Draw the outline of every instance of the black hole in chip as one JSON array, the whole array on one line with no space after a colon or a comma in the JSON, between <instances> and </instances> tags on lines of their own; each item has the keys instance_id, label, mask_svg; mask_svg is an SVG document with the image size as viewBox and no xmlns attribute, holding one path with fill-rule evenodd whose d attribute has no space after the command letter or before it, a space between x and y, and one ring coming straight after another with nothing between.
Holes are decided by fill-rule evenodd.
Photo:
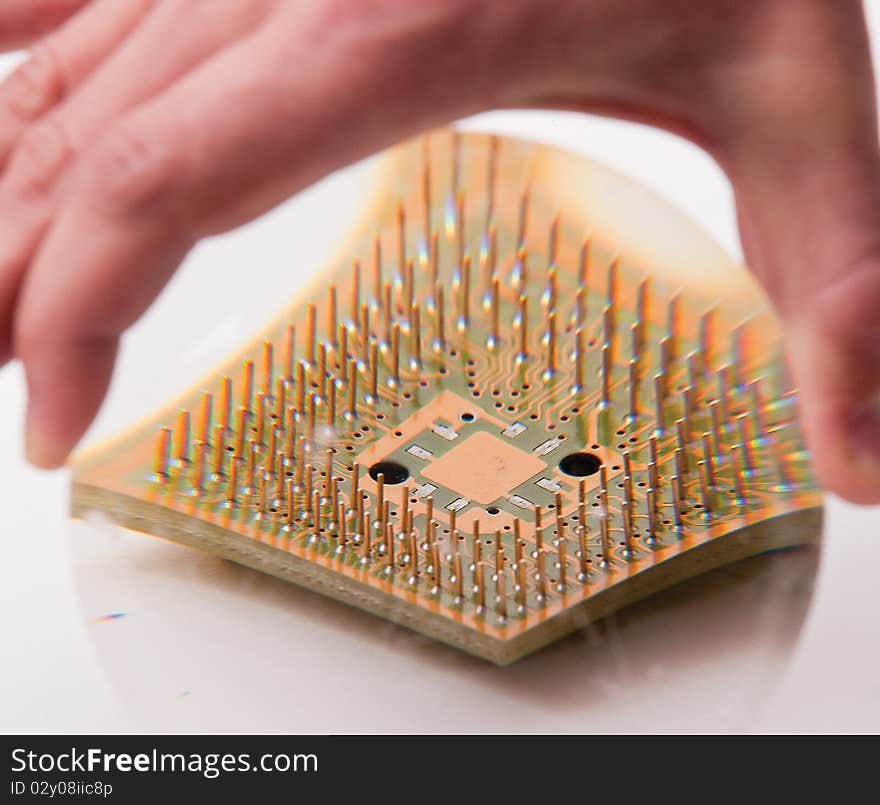
<instances>
[{"instance_id":1,"label":"black hole in chip","mask_svg":"<svg viewBox=\"0 0 880 805\"><path fill-rule=\"evenodd\" d=\"M384 476L384 483L388 485L393 485L400 484L406 481L410 476L408 469L403 465L394 461L381 461L372 465L368 471L370 476L374 481L378 480L379 473Z\"/></svg>"},{"instance_id":2,"label":"black hole in chip","mask_svg":"<svg viewBox=\"0 0 880 805\"><path fill-rule=\"evenodd\" d=\"M475 417L474 413L469 412L465 412L460 415L461 421L470 422L474 421Z\"/></svg>"},{"instance_id":3,"label":"black hole in chip","mask_svg":"<svg viewBox=\"0 0 880 805\"><path fill-rule=\"evenodd\" d=\"M500 514L500 510L499 508L494 506L491 506L486 509L487 514L492 515L496 515Z\"/></svg>"},{"instance_id":4,"label":"black hole in chip","mask_svg":"<svg viewBox=\"0 0 880 805\"><path fill-rule=\"evenodd\" d=\"M566 455L560 461L558 466L563 473L570 476L579 477L583 477L592 475L598 472L602 464L601 459L590 453L579 452Z\"/></svg>"}]
</instances>

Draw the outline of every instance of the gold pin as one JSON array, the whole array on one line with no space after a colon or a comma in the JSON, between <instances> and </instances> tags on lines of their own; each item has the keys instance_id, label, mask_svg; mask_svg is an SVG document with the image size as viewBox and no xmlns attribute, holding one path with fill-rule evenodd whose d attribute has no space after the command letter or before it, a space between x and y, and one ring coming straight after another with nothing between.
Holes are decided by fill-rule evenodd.
<instances>
[{"instance_id":1,"label":"gold pin","mask_svg":"<svg viewBox=\"0 0 880 805\"><path fill-rule=\"evenodd\" d=\"M347 384L348 392L348 400L347 409L344 414L344 417L349 420L353 420L357 418L358 411L357 402L357 362L353 357L348 360Z\"/></svg>"},{"instance_id":2,"label":"gold pin","mask_svg":"<svg viewBox=\"0 0 880 805\"><path fill-rule=\"evenodd\" d=\"M390 344L391 336L391 331L393 316L393 312L391 296L392 287L390 283L386 282L383 291L383 320L384 346Z\"/></svg>"},{"instance_id":3,"label":"gold pin","mask_svg":"<svg viewBox=\"0 0 880 805\"><path fill-rule=\"evenodd\" d=\"M230 459L230 470L225 499L227 507L233 507L237 505L238 476L240 459L237 455L233 454Z\"/></svg>"},{"instance_id":4,"label":"gold pin","mask_svg":"<svg viewBox=\"0 0 880 805\"><path fill-rule=\"evenodd\" d=\"M219 424L225 430L229 428L230 422L232 398L232 379L225 375L222 381L219 405Z\"/></svg>"},{"instance_id":5,"label":"gold pin","mask_svg":"<svg viewBox=\"0 0 880 805\"><path fill-rule=\"evenodd\" d=\"M619 297L618 291L619 275L619 258L615 257L608 266L607 275L607 309L612 313L612 330L613 328L613 315L616 310Z\"/></svg>"},{"instance_id":6,"label":"gold pin","mask_svg":"<svg viewBox=\"0 0 880 805\"><path fill-rule=\"evenodd\" d=\"M490 311L491 325L491 334L487 344L490 349L496 348L500 341L500 285L499 281L496 277L491 284L491 307Z\"/></svg>"},{"instance_id":7,"label":"gold pin","mask_svg":"<svg viewBox=\"0 0 880 805\"><path fill-rule=\"evenodd\" d=\"M657 512L656 494L654 488L649 487L646 492L646 504L648 519L648 526L649 534L646 541L649 545L656 544L658 531Z\"/></svg>"},{"instance_id":8,"label":"gold pin","mask_svg":"<svg viewBox=\"0 0 880 805\"><path fill-rule=\"evenodd\" d=\"M265 395L271 395L273 390L274 380L274 346L272 342L268 340L263 343L263 384L262 388Z\"/></svg>"},{"instance_id":9,"label":"gold pin","mask_svg":"<svg viewBox=\"0 0 880 805\"><path fill-rule=\"evenodd\" d=\"M315 304L309 304L307 310L306 354L306 360L310 368L315 366L316 359L317 319L317 310Z\"/></svg>"},{"instance_id":10,"label":"gold pin","mask_svg":"<svg viewBox=\"0 0 880 805\"><path fill-rule=\"evenodd\" d=\"M276 403L275 412L275 419L279 424L283 424L287 401L287 389L288 381L282 377L278 377L276 385L276 392L275 399Z\"/></svg>"},{"instance_id":11,"label":"gold pin","mask_svg":"<svg viewBox=\"0 0 880 805\"><path fill-rule=\"evenodd\" d=\"M654 387L655 417L656 423L655 432L660 435L664 434L666 430L665 407L664 403L665 397L663 390L663 379L662 375L658 374L654 376Z\"/></svg>"},{"instance_id":12,"label":"gold pin","mask_svg":"<svg viewBox=\"0 0 880 805\"><path fill-rule=\"evenodd\" d=\"M470 255L465 255L461 264L461 279L460 284L459 307L458 329L463 332L466 331L469 325L470 313Z\"/></svg>"},{"instance_id":13,"label":"gold pin","mask_svg":"<svg viewBox=\"0 0 880 805\"><path fill-rule=\"evenodd\" d=\"M256 419L255 421L256 431L255 438L259 444L264 444L266 412L266 397L262 391L257 393L256 408Z\"/></svg>"},{"instance_id":14,"label":"gold pin","mask_svg":"<svg viewBox=\"0 0 880 805\"><path fill-rule=\"evenodd\" d=\"M628 370L628 412L627 417L630 422L635 422L638 418L638 402L639 380L638 361L634 359L629 361ZM662 421L659 426L662 430Z\"/></svg>"},{"instance_id":15,"label":"gold pin","mask_svg":"<svg viewBox=\"0 0 880 805\"><path fill-rule=\"evenodd\" d=\"M682 502L684 498L682 482L680 476L675 476L672 480L671 486L673 493L673 520L676 529L680 531L684 528L681 518L682 506Z\"/></svg>"},{"instance_id":16,"label":"gold pin","mask_svg":"<svg viewBox=\"0 0 880 805\"><path fill-rule=\"evenodd\" d=\"M258 510L261 515L267 513L267 475L264 471L259 473L258 494Z\"/></svg>"},{"instance_id":17,"label":"gold pin","mask_svg":"<svg viewBox=\"0 0 880 805\"><path fill-rule=\"evenodd\" d=\"M556 373L557 359L557 338L556 315L555 311L550 311L547 317L547 349L546 368L543 376L545 381L549 381Z\"/></svg>"},{"instance_id":18,"label":"gold pin","mask_svg":"<svg viewBox=\"0 0 880 805\"><path fill-rule=\"evenodd\" d=\"M523 548L523 541L521 537L521 522L519 518L514 518L514 533L516 584L515 583L517 604L521 611L525 609L527 602L527 586L526 569Z\"/></svg>"},{"instance_id":19,"label":"gold pin","mask_svg":"<svg viewBox=\"0 0 880 805\"><path fill-rule=\"evenodd\" d=\"M574 361L575 359L575 383L572 392L575 394L581 394L585 389L584 377L585 361L586 357L584 344L585 340L584 332L582 327L578 326L576 330Z\"/></svg>"},{"instance_id":20,"label":"gold pin","mask_svg":"<svg viewBox=\"0 0 880 805\"><path fill-rule=\"evenodd\" d=\"M434 292L439 281L439 240L438 233L434 232L430 241L430 246L429 263L430 269L429 280L429 291Z\"/></svg>"},{"instance_id":21,"label":"gold pin","mask_svg":"<svg viewBox=\"0 0 880 805\"><path fill-rule=\"evenodd\" d=\"M604 464L600 466L600 525L602 549L602 566L606 567L610 565L610 533L609 535L610 525L609 521L610 513L608 498L608 483L606 466Z\"/></svg>"},{"instance_id":22,"label":"gold pin","mask_svg":"<svg viewBox=\"0 0 880 805\"><path fill-rule=\"evenodd\" d=\"M700 463L700 469L701 481L700 485L701 501L703 506L704 516L708 518L712 515L712 505L711 492L714 486L713 482L711 462L711 457L707 457L704 444L704 455L703 459Z\"/></svg>"},{"instance_id":23,"label":"gold pin","mask_svg":"<svg viewBox=\"0 0 880 805\"><path fill-rule=\"evenodd\" d=\"M394 528L389 524L384 533L385 543L385 555L388 562L388 567L389 571L394 571Z\"/></svg>"},{"instance_id":24,"label":"gold pin","mask_svg":"<svg viewBox=\"0 0 880 805\"><path fill-rule=\"evenodd\" d=\"M454 591L455 601L460 602L463 597L463 576L461 555L458 551L457 545L458 539L458 532L452 529L451 536L455 550L452 557L453 565Z\"/></svg>"},{"instance_id":25,"label":"gold pin","mask_svg":"<svg viewBox=\"0 0 880 805\"><path fill-rule=\"evenodd\" d=\"M521 293L526 293L528 281L528 251L523 245L518 248L516 261L512 273L511 280L511 284L518 288Z\"/></svg>"},{"instance_id":26,"label":"gold pin","mask_svg":"<svg viewBox=\"0 0 880 805\"><path fill-rule=\"evenodd\" d=\"M324 484L324 496L329 499L331 497L333 485L333 453L331 449L327 449L325 452L325 468L324 475L325 479Z\"/></svg>"},{"instance_id":27,"label":"gold pin","mask_svg":"<svg viewBox=\"0 0 880 805\"><path fill-rule=\"evenodd\" d=\"M289 324L286 329L285 349L283 358L284 376L289 382L293 382L294 376L295 348L295 340L296 330L295 325Z\"/></svg>"},{"instance_id":28,"label":"gold pin","mask_svg":"<svg viewBox=\"0 0 880 805\"><path fill-rule=\"evenodd\" d=\"M608 408L610 405L610 381L611 377L610 350L608 344L603 344L601 352L601 393L600 408Z\"/></svg>"},{"instance_id":29,"label":"gold pin","mask_svg":"<svg viewBox=\"0 0 880 805\"><path fill-rule=\"evenodd\" d=\"M178 418L176 432L176 445L174 453L176 462L180 465L186 465L190 463L190 444L191 440L190 423L190 412L186 409L180 409L178 413Z\"/></svg>"},{"instance_id":30,"label":"gold pin","mask_svg":"<svg viewBox=\"0 0 880 805\"><path fill-rule=\"evenodd\" d=\"M650 280L646 278L641 281L638 287L636 305L636 321L634 329L634 344L635 354L640 355L644 347L650 292Z\"/></svg>"},{"instance_id":31,"label":"gold pin","mask_svg":"<svg viewBox=\"0 0 880 805\"><path fill-rule=\"evenodd\" d=\"M249 440L246 454L245 475L245 480L244 491L248 494L252 494L256 488L256 471L258 463L258 447L253 439Z\"/></svg>"},{"instance_id":32,"label":"gold pin","mask_svg":"<svg viewBox=\"0 0 880 805\"><path fill-rule=\"evenodd\" d=\"M295 496L294 483L293 479L288 479L286 482L286 501L287 505L286 516L286 524L289 530L293 530L295 523Z\"/></svg>"},{"instance_id":33,"label":"gold pin","mask_svg":"<svg viewBox=\"0 0 880 805\"><path fill-rule=\"evenodd\" d=\"M314 393L310 393L308 403L307 437L309 446L314 446L316 439L316 435L317 397Z\"/></svg>"},{"instance_id":34,"label":"gold pin","mask_svg":"<svg viewBox=\"0 0 880 805\"><path fill-rule=\"evenodd\" d=\"M344 506L341 502L338 501L335 509L336 513L336 528L338 536L338 546L337 550L341 553L345 551L345 546L347 542L346 521Z\"/></svg>"},{"instance_id":35,"label":"gold pin","mask_svg":"<svg viewBox=\"0 0 880 805\"><path fill-rule=\"evenodd\" d=\"M689 466L687 450L688 440L687 436L686 423L685 419L677 419L676 424L677 452L680 458L681 466L676 468L676 472L683 477L687 475L689 471Z\"/></svg>"},{"instance_id":36,"label":"gold pin","mask_svg":"<svg viewBox=\"0 0 880 805\"><path fill-rule=\"evenodd\" d=\"M374 302L377 307L381 307L382 303L383 276L382 263L382 250L380 237L375 236L373 246L373 268L374 290Z\"/></svg>"},{"instance_id":37,"label":"gold pin","mask_svg":"<svg viewBox=\"0 0 880 805\"><path fill-rule=\"evenodd\" d=\"M558 293L557 270L555 264L551 263L547 272L547 285L543 296L543 300L548 311L556 311L558 302Z\"/></svg>"},{"instance_id":38,"label":"gold pin","mask_svg":"<svg viewBox=\"0 0 880 805\"><path fill-rule=\"evenodd\" d=\"M525 245L527 232L530 190L527 188L520 197L518 222L517 231L517 245L520 249Z\"/></svg>"},{"instance_id":39,"label":"gold pin","mask_svg":"<svg viewBox=\"0 0 880 805\"><path fill-rule=\"evenodd\" d=\"M378 345L374 340L370 347L370 393L369 402L374 405L378 400Z\"/></svg>"},{"instance_id":40,"label":"gold pin","mask_svg":"<svg viewBox=\"0 0 880 805\"><path fill-rule=\"evenodd\" d=\"M440 559L439 549L437 544L432 537L430 540L431 564L432 565L431 572L434 588L438 593L442 588L442 569Z\"/></svg>"},{"instance_id":41,"label":"gold pin","mask_svg":"<svg viewBox=\"0 0 880 805\"><path fill-rule=\"evenodd\" d=\"M491 306L491 298L493 291L493 284L498 279L497 274L497 229L494 224L490 224L487 229L484 271L484 286L486 299Z\"/></svg>"},{"instance_id":42,"label":"gold pin","mask_svg":"<svg viewBox=\"0 0 880 805\"><path fill-rule=\"evenodd\" d=\"M411 322L412 320L411 333L411 359L410 363L412 370L417 372L421 370L422 363L421 352L421 326L420 307L418 303L414 303L412 307Z\"/></svg>"},{"instance_id":43,"label":"gold pin","mask_svg":"<svg viewBox=\"0 0 880 805\"><path fill-rule=\"evenodd\" d=\"M466 255L466 242L465 199L463 194L459 193L457 198L456 207L456 218L455 223L456 233L457 261L456 265L461 269L463 266Z\"/></svg>"},{"instance_id":44,"label":"gold pin","mask_svg":"<svg viewBox=\"0 0 880 805\"><path fill-rule=\"evenodd\" d=\"M749 477L753 474L755 465L751 439L748 427L749 419L747 414L743 414L737 417L739 440L742 451L742 461L744 474Z\"/></svg>"},{"instance_id":45,"label":"gold pin","mask_svg":"<svg viewBox=\"0 0 880 805\"><path fill-rule=\"evenodd\" d=\"M432 238L431 213L432 206L431 191L430 159L428 137L424 137L424 142L423 159L422 183L423 221L423 237L426 244L430 243Z\"/></svg>"},{"instance_id":46,"label":"gold pin","mask_svg":"<svg viewBox=\"0 0 880 805\"><path fill-rule=\"evenodd\" d=\"M713 400L709 406L712 429L710 433L713 455L720 456L723 452L723 446L722 433L723 427L721 417L721 407L718 400Z\"/></svg>"},{"instance_id":47,"label":"gold pin","mask_svg":"<svg viewBox=\"0 0 880 805\"><path fill-rule=\"evenodd\" d=\"M545 560L544 558L543 533L541 519L541 506L536 506L534 510L534 525L535 531L534 536L536 546L534 556L536 567L536 579L539 597L542 601L546 596Z\"/></svg>"},{"instance_id":48,"label":"gold pin","mask_svg":"<svg viewBox=\"0 0 880 805\"><path fill-rule=\"evenodd\" d=\"M250 411L252 407L253 393L254 370L255 366L253 360L246 360L243 365L242 389L241 402L241 406Z\"/></svg>"},{"instance_id":49,"label":"gold pin","mask_svg":"<svg viewBox=\"0 0 880 805\"><path fill-rule=\"evenodd\" d=\"M321 541L321 533L324 529L320 494L318 490L313 490L313 505L314 537L315 541Z\"/></svg>"},{"instance_id":50,"label":"gold pin","mask_svg":"<svg viewBox=\"0 0 880 805\"><path fill-rule=\"evenodd\" d=\"M335 347L339 344L336 340L337 334L337 297L336 286L332 283L328 284L327 315L327 335L332 346Z\"/></svg>"},{"instance_id":51,"label":"gold pin","mask_svg":"<svg viewBox=\"0 0 880 805\"><path fill-rule=\"evenodd\" d=\"M221 481L225 478L224 468L225 450L225 428L219 423L215 429L214 450L212 466L212 480Z\"/></svg>"},{"instance_id":52,"label":"gold pin","mask_svg":"<svg viewBox=\"0 0 880 805\"><path fill-rule=\"evenodd\" d=\"M495 570L496 574L500 574L503 569L503 562L504 558L501 537L501 530L496 530L494 535L495 543Z\"/></svg>"},{"instance_id":53,"label":"gold pin","mask_svg":"<svg viewBox=\"0 0 880 805\"><path fill-rule=\"evenodd\" d=\"M203 392L201 400L200 415L200 419L198 435L199 440L205 444L210 444L210 433L212 425L212 411L213 395L209 392Z\"/></svg>"},{"instance_id":54,"label":"gold pin","mask_svg":"<svg viewBox=\"0 0 880 805\"><path fill-rule=\"evenodd\" d=\"M587 311L586 307L587 299L585 294L588 284L591 250L591 239L588 235L583 241L580 248L579 259L578 286L578 290L584 292L581 299L584 306L576 309L576 316L575 325L582 326L586 318Z\"/></svg>"},{"instance_id":55,"label":"gold pin","mask_svg":"<svg viewBox=\"0 0 880 805\"><path fill-rule=\"evenodd\" d=\"M204 478L205 470L205 457L206 443L197 440L196 445L193 479L193 494L199 496L205 492Z\"/></svg>"},{"instance_id":56,"label":"gold pin","mask_svg":"<svg viewBox=\"0 0 880 805\"><path fill-rule=\"evenodd\" d=\"M600 526L601 544L602 556L601 565L604 569L611 565L610 552L609 513L603 510L600 514Z\"/></svg>"},{"instance_id":57,"label":"gold pin","mask_svg":"<svg viewBox=\"0 0 880 805\"><path fill-rule=\"evenodd\" d=\"M445 318L444 293L442 284L438 283L435 287L435 297L436 301L435 314L435 332L434 347L435 351L441 351L445 350L446 343L445 336Z\"/></svg>"},{"instance_id":58,"label":"gold pin","mask_svg":"<svg viewBox=\"0 0 880 805\"><path fill-rule=\"evenodd\" d=\"M472 527L472 557L474 565L482 561L482 545L479 536L479 521L474 519Z\"/></svg>"},{"instance_id":59,"label":"gold pin","mask_svg":"<svg viewBox=\"0 0 880 805\"><path fill-rule=\"evenodd\" d=\"M400 327L399 323L395 321L392 328L391 347L391 358L392 360L391 373L387 381L388 385L396 389L400 384Z\"/></svg>"},{"instance_id":60,"label":"gold pin","mask_svg":"<svg viewBox=\"0 0 880 805\"><path fill-rule=\"evenodd\" d=\"M733 460L733 478L737 505L742 506L748 505L748 496L745 484L745 469L744 465L742 445L735 445L732 450Z\"/></svg>"},{"instance_id":61,"label":"gold pin","mask_svg":"<svg viewBox=\"0 0 880 805\"><path fill-rule=\"evenodd\" d=\"M361 348L361 359L364 366L368 365L369 359L369 351L371 330L370 327L370 311L367 304L361 305L361 313L359 333Z\"/></svg>"},{"instance_id":62,"label":"gold pin","mask_svg":"<svg viewBox=\"0 0 880 805\"><path fill-rule=\"evenodd\" d=\"M327 349L325 341L321 340L318 346L318 366L317 370L318 380L318 398L323 401L327 399Z\"/></svg>"},{"instance_id":63,"label":"gold pin","mask_svg":"<svg viewBox=\"0 0 880 805\"><path fill-rule=\"evenodd\" d=\"M384 473L377 473L376 482L376 499L378 505L384 505Z\"/></svg>"},{"instance_id":64,"label":"gold pin","mask_svg":"<svg viewBox=\"0 0 880 805\"><path fill-rule=\"evenodd\" d=\"M410 583L416 584L418 580L418 564L419 560L418 551L418 544L417 535L414 529L410 529L407 533L408 543Z\"/></svg>"},{"instance_id":65,"label":"gold pin","mask_svg":"<svg viewBox=\"0 0 880 805\"><path fill-rule=\"evenodd\" d=\"M481 564L479 564L474 567L474 585L476 593L476 602L478 611L482 611L485 607L485 567Z\"/></svg>"},{"instance_id":66,"label":"gold pin","mask_svg":"<svg viewBox=\"0 0 880 805\"><path fill-rule=\"evenodd\" d=\"M668 395L668 386L666 380L670 370L671 362L671 340L668 336L661 339L659 343L659 357L660 369L659 374L662 378L661 391L664 398Z\"/></svg>"},{"instance_id":67,"label":"gold pin","mask_svg":"<svg viewBox=\"0 0 880 805\"><path fill-rule=\"evenodd\" d=\"M338 349L336 365L339 369L344 369L346 361L349 355L348 340L348 325L341 321L338 325Z\"/></svg>"},{"instance_id":68,"label":"gold pin","mask_svg":"<svg viewBox=\"0 0 880 805\"><path fill-rule=\"evenodd\" d=\"M299 361L296 368L296 384L297 396L296 407L298 411L305 411L306 388L307 384L306 377L306 365L304 361Z\"/></svg>"},{"instance_id":69,"label":"gold pin","mask_svg":"<svg viewBox=\"0 0 880 805\"><path fill-rule=\"evenodd\" d=\"M159 431L154 462L154 480L163 483L169 479L170 449L172 432L170 428L164 427Z\"/></svg>"},{"instance_id":70,"label":"gold pin","mask_svg":"<svg viewBox=\"0 0 880 805\"><path fill-rule=\"evenodd\" d=\"M649 460L648 464L649 482L649 487L655 490L659 490L660 486L658 470L659 460L657 436L652 435L649 439Z\"/></svg>"},{"instance_id":71,"label":"gold pin","mask_svg":"<svg viewBox=\"0 0 880 805\"><path fill-rule=\"evenodd\" d=\"M557 558L559 570L559 578L557 588L558 591L563 592L567 589L568 584L567 567L566 537L561 533L557 538Z\"/></svg>"},{"instance_id":72,"label":"gold pin","mask_svg":"<svg viewBox=\"0 0 880 805\"><path fill-rule=\"evenodd\" d=\"M496 589L496 611L501 619L506 618L508 613L507 606L505 582L505 575L503 569L495 573Z\"/></svg>"},{"instance_id":73,"label":"gold pin","mask_svg":"<svg viewBox=\"0 0 880 805\"><path fill-rule=\"evenodd\" d=\"M703 463L705 466L705 477L711 490L716 488L716 482L714 468L714 455L711 437L711 433L704 433L701 440Z\"/></svg>"},{"instance_id":74,"label":"gold pin","mask_svg":"<svg viewBox=\"0 0 880 805\"><path fill-rule=\"evenodd\" d=\"M244 450L245 438L247 434L247 425L249 416L249 412L247 408L243 406L238 409L235 436L235 442L234 451L236 455L240 456L244 455Z\"/></svg>"},{"instance_id":75,"label":"gold pin","mask_svg":"<svg viewBox=\"0 0 880 805\"><path fill-rule=\"evenodd\" d=\"M520 341L520 346L517 358L521 363L527 360L529 354L528 347L528 340L529 336L528 327L528 302L526 294L521 294L519 300L519 309L518 322Z\"/></svg>"},{"instance_id":76,"label":"gold pin","mask_svg":"<svg viewBox=\"0 0 880 805\"><path fill-rule=\"evenodd\" d=\"M404 307L406 315L406 322L412 323L412 310L414 302L414 278L413 274L414 270L413 261L411 258L406 261L404 279Z\"/></svg>"},{"instance_id":77,"label":"gold pin","mask_svg":"<svg viewBox=\"0 0 880 805\"><path fill-rule=\"evenodd\" d=\"M397 250L398 262L397 266L398 276L402 278L406 261L406 216L404 207L402 202L398 201L397 208Z\"/></svg>"},{"instance_id":78,"label":"gold pin","mask_svg":"<svg viewBox=\"0 0 880 805\"><path fill-rule=\"evenodd\" d=\"M327 402L328 400L326 424L330 429L335 428L336 421L337 387L335 378L331 377L329 381Z\"/></svg>"}]
</instances>

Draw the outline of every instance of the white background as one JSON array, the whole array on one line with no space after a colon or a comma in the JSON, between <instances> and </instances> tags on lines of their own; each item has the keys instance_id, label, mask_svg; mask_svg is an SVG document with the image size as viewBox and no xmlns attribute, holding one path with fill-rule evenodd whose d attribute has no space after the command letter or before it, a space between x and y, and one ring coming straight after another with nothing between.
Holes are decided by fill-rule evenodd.
<instances>
[{"instance_id":1,"label":"white background","mask_svg":"<svg viewBox=\"0 0 880 805\"><path fill-rule=\"evenodd\" d=\"M310 593L172 545L98 524L71 524L66 518L68 475L34 472L21 461L20 426L25 398L20 370L14 365L0 372L0 731L355 731L872 730L880 729L880 588L880 509L860 509L829 499L824 545L816 576L816 553L781 554L695 583L644 604L508 670L495 669ZM269 315L332 253L359 205L367 168L345 170L254 225L199 246L156 306L126 338L111 396L90 438L107 434L167 399ZM702 225L734 254L739 254L730 189L717 168L700 151L673 137L626 124L562 113L508 112L484 116L466 125L547 141L588 154L656 190ZM869 7L873 28L880 29L880 9ZM14 63L0 58L0 71Z\"/></svg>"}]
</instances>

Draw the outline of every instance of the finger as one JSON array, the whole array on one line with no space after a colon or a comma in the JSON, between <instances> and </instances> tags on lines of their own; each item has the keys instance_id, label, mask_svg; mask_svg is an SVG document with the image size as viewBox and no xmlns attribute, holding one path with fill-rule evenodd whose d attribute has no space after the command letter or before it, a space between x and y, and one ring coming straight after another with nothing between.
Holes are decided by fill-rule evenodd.
<instances>
[{"instance_id":1,"label":"finger","mask_svg":"<svg viewBox=\"0 0 880 805\"><path fill-rule=\"evenodd\" d=\"M729 150L727 168L734 184L747 259L764 283L784 322L787 350L799 389L800 414L816 472L826 488L861 504L880 502L880 170L872 80L865 35L847 32L848 51L817 59L822 74L812 79L807 65L803 69L800 88L788 86L787 97L802 97L807 116L778 120L779 111L793 107L765 86L767 104L760 119L753 119L735 134L737 141Z\"/></svg>"},{"instance_id":2,"label":"finger","mask_svg":"<svg viewBox=\"0 0 880 805\"><path fill-rule=\"evenodd\" d=\"M25 131L19 140L0 185L0 220L16 221L0 248L0 365L10 357L12 310L22 276L50 222L58 200L59 190L70 167L89 146L120 115L164 89L196 65L260 23L270 3L242 3L237 0L220 0L207 4L200 3L195 9L179 2L164 3L145 18L117 49L97 68L66 102ZM185 12L193 32L183 37L178 35L181 15ZM156 60L156 52L162 52L162 59Z\"/></svg>"},{"instance_id":3,"label":"finger","mask_svg":"<svg viewBox=\"0 0 880 805\"><path fill-rule=\"evenodd\" d=\"M4 0L0 12L0 50L18 49L26 46L58 25L88 3L91 0Z\"/></svg>"},{"instance_id":4,"label":"finger","mask_svg":"<svg viewBox=\"0 0 880 805\"><path fill-rule=\"evenodd\" d=\"M473 110L475 101L465 93L445 92L445 104L424 96L418 83L400 84L400 60L388 61L373 74L346 54L316 51L305 28L298 71L283 68L296 59L290 40L281 44L264 33L232 46L123 119L86 158L67 203L58 215L26 279L16 313L16 351L24 363L31 394L27 422L27 455L34 464L51 467L62 463L95 414L110 375L112 349L91 354L84 344L111 342L142 313L171 275L189 245L206 233L226 229L248 220L332 169L437 122ZM350 136L352 121L367 121L356 138ZM61 360L68 369L62 379L50 370ZM84 384L82 374L88 373L92 386Z\"/></svg>"},{"instance_id":5,"label":"finger","mask_svg":"<svg viewBox=\"0 0 880 805\"><path fill-rule=\"evenodd\" d=\"M25 61L0 86L0 167L4 164L12 148L24 129L59 103L107 56L144 16L152 5L151 0L95 0L57 29L36 43Z\"/></svg>"}]
</instances>

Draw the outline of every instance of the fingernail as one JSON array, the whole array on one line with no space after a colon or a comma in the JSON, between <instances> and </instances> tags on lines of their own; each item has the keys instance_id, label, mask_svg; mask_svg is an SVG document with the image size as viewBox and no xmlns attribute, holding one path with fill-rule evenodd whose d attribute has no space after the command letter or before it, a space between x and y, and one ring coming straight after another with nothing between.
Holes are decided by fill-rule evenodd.
<instances>
[{"instance_id":1,"label":"fingernail","mask_svg":"<svg viewBox=\"0 0 880 805\"><path fill-rule=\"evenodd\" d=\"M27 461L35 467L42 469L55 469L63 464L63 457L59 459L56 446L29 412L26 422L25 431L25 456Z\"/></svg>"},{"instance_id":2,"label":"fingernail","mask_svg":"<svg viewBox=\"0 0 880 805\"><path fill-rule=\"evenodd\" d=\"M856 454L868 460L880 470L880 393L867 403L857 408L851 425L852 443Z\"/></svg>"}]
</instances>

